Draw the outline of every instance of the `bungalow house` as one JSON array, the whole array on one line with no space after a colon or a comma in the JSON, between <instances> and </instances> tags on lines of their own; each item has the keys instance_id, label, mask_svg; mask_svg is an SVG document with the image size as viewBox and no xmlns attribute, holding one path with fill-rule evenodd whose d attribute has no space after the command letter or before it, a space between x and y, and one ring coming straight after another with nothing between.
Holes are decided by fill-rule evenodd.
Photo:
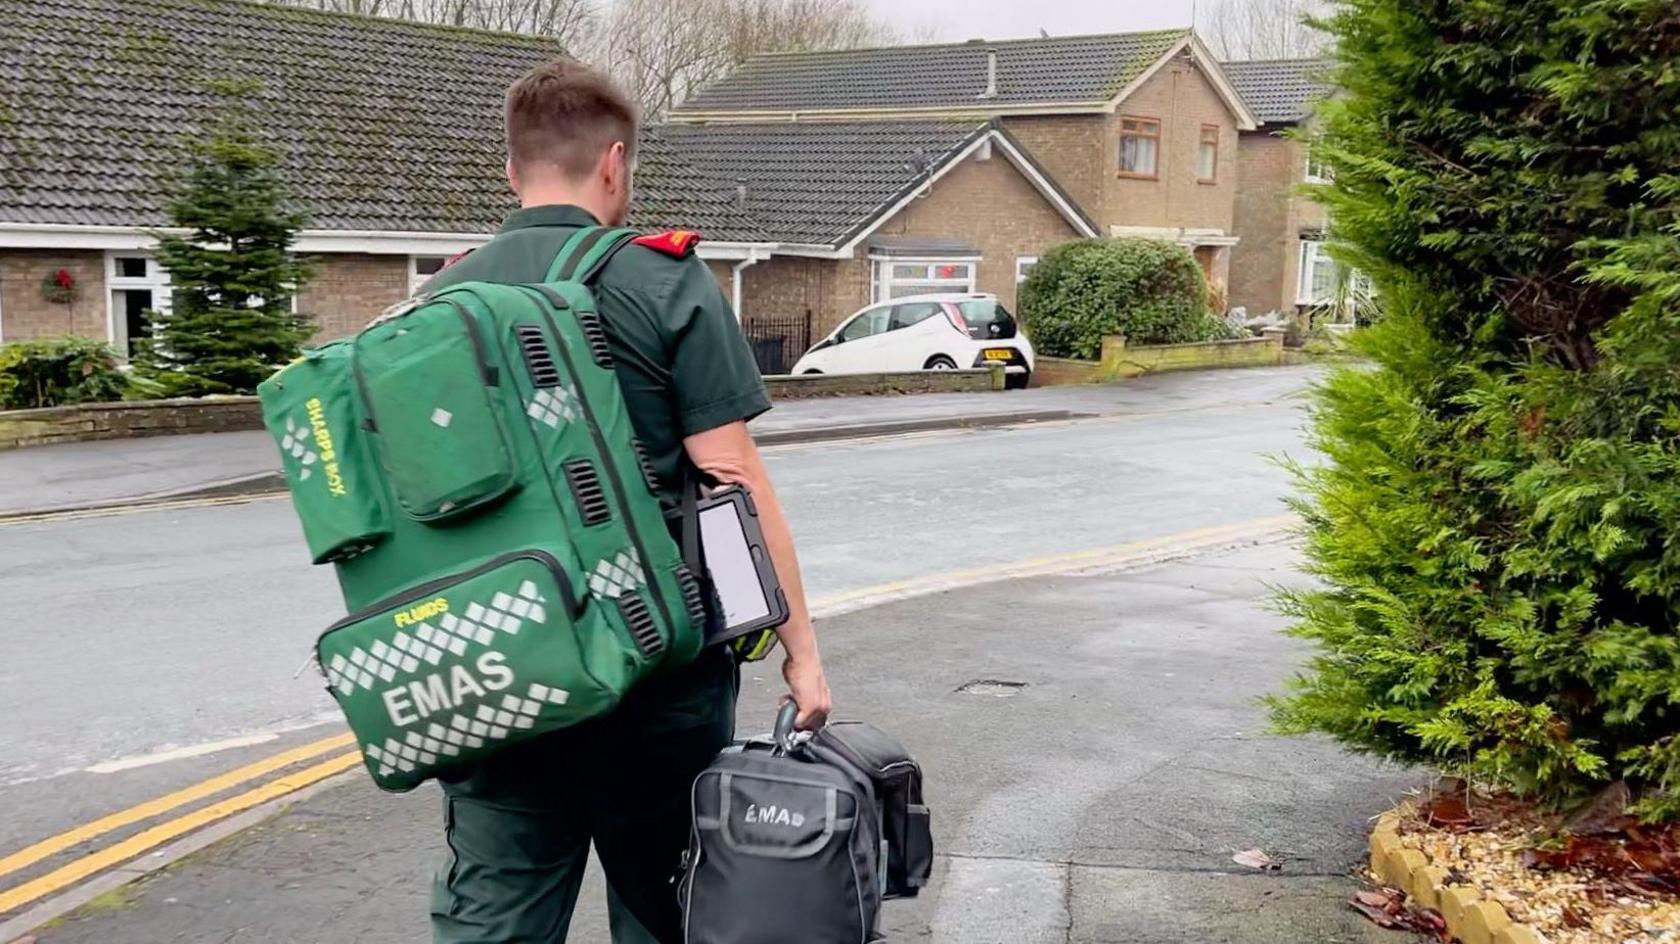
<instances>
[{"instance_id":1,"label":"bungalow house","mask_svg":"<svg viewBox=\"0 0 1680 944\"><path fill-rule=\"evenodd\" d=\"M266 143L281 156L281 177L309 218L296 248L314 258L315 275L297 298L298 308L317 317L323 337L343 335L407 293L448 256L483 242L514 203L503 179L499 112L504 89L516 76L559 52L551 41L320 13L264 4L197 0L8 0L0 4L0 69L7 93L0 97L0 341L69 334L105 338L122 347L146 330L145 311L169 307L168 276L149 253L157 229L168 225L167 200L189 136L208 122L229 83L248 84L251 113Z\"/></svg>"}]
</instances>

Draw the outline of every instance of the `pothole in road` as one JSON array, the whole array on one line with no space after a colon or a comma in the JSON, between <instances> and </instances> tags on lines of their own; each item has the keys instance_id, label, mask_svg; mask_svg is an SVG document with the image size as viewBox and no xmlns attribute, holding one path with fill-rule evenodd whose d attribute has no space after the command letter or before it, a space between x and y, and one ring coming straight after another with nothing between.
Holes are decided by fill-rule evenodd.
<instances>
[{"instance_id":1,"label":"pothole in road","mask_svg":"<svg viewBox=\"0 0 1680 944\"><path fill-rule=\"evenodd\" d=\"M977 679L958 686L955 693L981 696L1002 698L1015 696L1029 684L1018 681L988 679Z\"/></svg>"}]
</instances>

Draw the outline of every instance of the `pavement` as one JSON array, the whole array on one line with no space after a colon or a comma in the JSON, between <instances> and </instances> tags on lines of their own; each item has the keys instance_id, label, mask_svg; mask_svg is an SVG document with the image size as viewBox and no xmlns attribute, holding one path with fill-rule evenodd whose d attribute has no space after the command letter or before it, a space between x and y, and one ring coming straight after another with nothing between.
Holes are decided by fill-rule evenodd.
<instances>
[{"instance_id":1,"label":"pavement","mask_svg":"<svg viewBox=\"0 0 1680 944\"><path fill-rule=\"evenodd\" d=\"M870 720L902 738L924 766L939 855L934 882L918 900L889 903L884 922L890 940L961 944L1222 944L1371 944L1412 940L1371 926L1347 907L1368 821L1420 778L1415 774L1345 753L1320 739L1284 739L1267 733L1258 697L1277 690L1306 654L1264 605L1271 584L1296 582L1292 547L1276 542L1135 572L1008 582L870 608L824 622L821 628L839 713ZM403 796L382 795L358 771L341 784L39 932L40 944L115 942L411 942L427 938L428 881L442 855L439 798L431 787ZM766 728L777 692L773 668L748 668L739 716L744 731ZM591 878L570 940L607 941L599 882ZM1285 863L1277 873L1259 873L1231 861L1233 852L1257 847ZM1021 683L1009 698L962 693L960 687L979 678Z\"/></svg>"},{"instance_id":2,"label":"pavement","mask_svg":"<svg viewBox=\"0 0 1680 944\"><path fill-rule=\"evenodd\" d=\"M261 430L42 446L0 453L0 518L191 496L270 490L283 487L275 443ZM777 401L775 408L754 422L753 430L762 443L774 444L910 432L919 430L1034 422L1150 411L1203 402L1209 390L1228 390L1233 384L1211 373L1167 375L1099 387L1058 387L1000 393L828 398ZM1295 367L1258 372L1273 375L1256 386L1297 385L1317 368Z\"/></svg>"}]
</instances>

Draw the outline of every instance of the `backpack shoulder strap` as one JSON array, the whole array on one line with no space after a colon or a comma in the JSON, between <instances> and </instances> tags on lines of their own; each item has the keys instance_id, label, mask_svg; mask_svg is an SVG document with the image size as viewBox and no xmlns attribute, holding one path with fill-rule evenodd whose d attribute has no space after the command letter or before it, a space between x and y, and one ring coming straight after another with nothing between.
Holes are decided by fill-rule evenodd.
<instances>
[{"instance_id":1,"label":"backpack shoulder strap","mask_svg":"<svg viewBox=\"0 0 1680 944\"><path fill-rule=\"evenodd\" d=\"M596 277L615 253L639 235L637 231L629 228L611 228L599 226L582 227L569 238L559 251L544 278L544 282L574 281L587 284Z\"/></svg>"}]
</instances>

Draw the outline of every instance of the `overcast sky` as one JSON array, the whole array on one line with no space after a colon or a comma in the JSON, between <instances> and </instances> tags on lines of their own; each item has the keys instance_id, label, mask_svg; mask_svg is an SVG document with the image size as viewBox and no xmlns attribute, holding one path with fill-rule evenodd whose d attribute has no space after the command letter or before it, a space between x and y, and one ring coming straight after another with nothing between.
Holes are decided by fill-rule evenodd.
<instances>
[{"instance_id":1,"label":"overcast sky","mask_svg":"<svg viewBox=\"0 0 1680 944\"><path fill-rule=\"evenodd\" d=\"M1190 24L1192 0L866 0L880 14L898 24L906 35L925 27L932 30L937 41L960 41L972 38L1002 39L1038 36L1040 28L1054 35L1116 32L1186 26Z\"/></svg>"}]
</instances>

